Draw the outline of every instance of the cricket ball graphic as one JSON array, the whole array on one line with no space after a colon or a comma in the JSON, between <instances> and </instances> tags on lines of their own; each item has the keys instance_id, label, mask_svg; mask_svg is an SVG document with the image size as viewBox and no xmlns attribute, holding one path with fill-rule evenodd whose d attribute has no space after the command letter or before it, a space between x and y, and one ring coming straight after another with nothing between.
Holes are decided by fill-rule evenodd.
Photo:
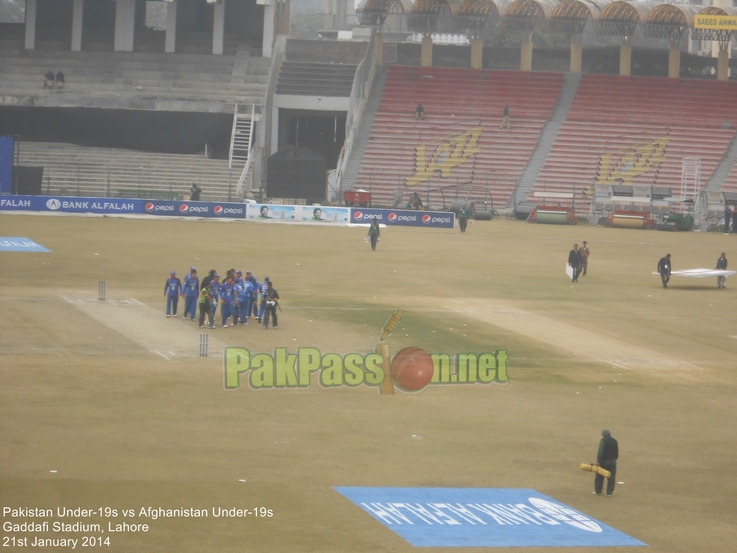
<instances>
[{"instance_id":1,"label":"cricket ball graphic","mask_svg":"<svg viewBox=\"0 0 737 553\"><path fill-rule=\"evenodd\" d=\"M393 358L391 362L391 374L397 386L406 391L419 391L429 384L434 374L434 365L431 357L428 353L421 349L416 347L408 347L399 351Z\"/></svg>"}]
</instances>

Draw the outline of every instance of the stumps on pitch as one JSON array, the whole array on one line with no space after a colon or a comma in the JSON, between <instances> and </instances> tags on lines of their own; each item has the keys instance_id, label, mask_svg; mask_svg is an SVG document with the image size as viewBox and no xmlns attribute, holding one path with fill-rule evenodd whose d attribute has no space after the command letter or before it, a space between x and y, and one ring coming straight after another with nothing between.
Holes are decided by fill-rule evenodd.
<instances>
[{"instance_id":1,"label":"stumps on pitch","mask_svg":"<svg viewBox=\"0 0 737 553\"><path fill-rule=\"evenodd\" d=\"M98 300L105 300L106 298L106 282L104 281L99 281L98 284Z\"/></svg>"},{"instance_id":2,"label":"stumps on pitch","mask_svg":"<svg viewBox=\"0 0 737 553\"><path fill-rule=\"evenodd\" d=\"M208 357L209 335L207 334L200 334L200 351L199 355L202 357Z\"/></svg>"}]
</instances>

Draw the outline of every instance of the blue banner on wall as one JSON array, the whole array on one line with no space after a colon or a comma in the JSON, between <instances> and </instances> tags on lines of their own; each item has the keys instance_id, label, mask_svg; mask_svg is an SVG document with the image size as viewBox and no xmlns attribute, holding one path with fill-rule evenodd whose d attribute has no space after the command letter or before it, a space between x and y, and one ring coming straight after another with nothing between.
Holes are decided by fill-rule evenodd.
<instances>
[{"instance_id":1,"label":"blue banner on wall","mask_svg":"<svg viewBox=\"0 0 737 553\"><path fill-rule=\"evenodd\" d=\"M31 196L16 195L12 196L0 197L0 210L76 213L115 214L140 214L142 209L142 200L134 199L122 199L100 198L38 196Z\"/></svg>"},{"instance_id":2,"label":"blue banner on wall","mask_svg":"<svg viewBox=\"0 0 737 553\"><path fill-rule=\"evenodd\" d=\"M169 216L200 217L223 218L245 218L246 214L246 206L242 203L175 201L143 200L143 213L152 215Z\"/></svg>"},{"instance_id":3,"label":"blue banner on wall","mask_svg":"<svg viewBox=\"0 0 737 553\"><path fill-rule=\"evenodd\" d=\"M412 226L436 228L454 228L455 216L453 212L437 212L365 208L351 208L350 222L355 224L366 223L371 223L376 218L380 224L399 226Z\"/></svg>"},{"instance_id":4,"label":"blue banner on wall","mask_svg":"<svg viewBox=\"0 0 737 553\"><path fill-rule=\"evenodd\" d=\"M106 214L144 214L170 216L225 218L245 218L246 206L242 203L210 202L164 201L153 200L100 198L8 195L10 196L0 196L0 211L23 211Z\"/></svg>"},{"instance_id":5,"label":"blue banner on wall","mask_svg":"<svg viewBox=\"0 0 737 553\"><path fill-rule=\"evenodd\" d=\"M382 524L416 547L501 547L642 546L646 544L531 489L461 488L398 488L336 487L337 491Z\"/></svg>"},{"instance_id":6,"label":"blue banner on wall","mask_svg":"<svg viewBox=\"0 0 737 553\"><path fill-rule=\"evenodd\" d=\"M13 153L14 145L14 137L2 136L0 138L0 194L10 194L12 190Z\"/></svg>"}]
</instances>

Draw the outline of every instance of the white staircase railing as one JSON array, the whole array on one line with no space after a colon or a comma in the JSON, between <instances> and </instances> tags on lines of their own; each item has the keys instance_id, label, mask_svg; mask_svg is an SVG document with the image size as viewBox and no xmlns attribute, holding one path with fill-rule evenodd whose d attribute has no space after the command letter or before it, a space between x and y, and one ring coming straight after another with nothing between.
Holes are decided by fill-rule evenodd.
<instances>
[{"instance_id":1,"label":"white staircase railing","mask_svg":"<svg viewBox=\"0 0 737 553\"><path fill-rule=\"evenodd\" d=\"M246 163L243 168L236 187L236 197L241 200L245 197L246 187L250 190L250 181L252 162L252 158L250 150Z\"/></svg>"},{"instance_id":2,"label":"white staircase railing","mask_svg":"<svg viewBox=\"0 0 737 553\"><path fill-rule=\"evenodd\" d=\"M229 168L237 168L246 164L250 158L253 138L253 125L255 117L255 105L252 105L250 114L246 113L240 113L239 104L235 105L229 153Z\"/></svg>"}]
</instances>

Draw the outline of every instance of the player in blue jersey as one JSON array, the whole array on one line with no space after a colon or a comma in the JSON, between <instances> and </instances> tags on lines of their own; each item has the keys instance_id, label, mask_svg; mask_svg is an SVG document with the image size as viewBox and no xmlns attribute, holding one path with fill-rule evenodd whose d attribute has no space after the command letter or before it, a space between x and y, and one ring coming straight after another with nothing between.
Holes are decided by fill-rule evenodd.
<instances>
[{"instance_id":1,"label":"player in blue jersey","mask_svg":"<svg viewBox=\"0 0 737 553\"><path fill-rule=\"evenodd\" d=\"M250 306L248 316L250 317L251 315L256 318L260 321L258 307L259 286L260 285L257 279L252 275L251 271L246 271L246 281L251 284L251 289Z\"/></svg>"},{"instance_id":2,"label":"player in blue jersey","mask_svg":"<svg viewBox=\"0 0 737 553\"><path fill-rule=\"evenodd\" d=\"M255 302L254 297L257 298L259 289L258 282L254 277L250 280L246 279L245 281L247 304L244 311L246 324L251 316L254 302Z\"/></svg>"},{"instance_id":3,"label":"player in blue jersey","mask_svg":"<svg viewBox=\"0 0 737 553\"><path fill-rule=\"evenodd\" d=\"M222 323L223 328L227 328L227 320L231 315L235 317L234 312L234 303L235 299L234 292L233 277L228 276L221 286L219 292L221 303L220 307Z\"/></svg>"},{"instance_id":4,"label":"player in blue jersey","mask_svg":"<svg viewBox=\"0 0 737 553\"><path fill-rule=\"evenodd\" d=\"M166 281L164 293L167 299L166 308L166 317L174 316L176 319L177 313L178 300L182 290L182 284L180 280L176 275L175 271L170 271L170 276Z\"/></svg>"},{"instance_id":5,"label":"player in blue jersey","mask_svg":"<svg viewBox=\"0 0 737 553\"><path fill-rule=\"evenodd\" d=\"M234 288L236 299L236 311L234 315L234 325L239 323L247 326L248 310L250 307L250 292L248 286L249 283L241 278L239 282L235 283Z\"/></svg>"},{"instance_id":6,"label":"player in blue jersey","mask_svg":"<svg viewBox=\"0 0 737 553\"><path fill-rule=\"evenodd\" d=\"M220 276L216 272L213 276L210 282L210 287L213 300L211 304L211 311L214 319L217 308L219 304L219 293L221 285L220 280Z\"/></svg>"},{"instance_id":7,"label":"player in blue jersey","mask_svg":"<svg viewBox=\"0 0 737 553\"><path fill-rule=\"evenodd\" d=\"M185 278L182 288L182 296L184 297L185 301L183 317L186 321L188 314L191 318L191 321L195 321L196 315L196 311L199 295L199 280L196 269L193 266L190 270L190 274Z\"/></svg>"}]
</instances>

